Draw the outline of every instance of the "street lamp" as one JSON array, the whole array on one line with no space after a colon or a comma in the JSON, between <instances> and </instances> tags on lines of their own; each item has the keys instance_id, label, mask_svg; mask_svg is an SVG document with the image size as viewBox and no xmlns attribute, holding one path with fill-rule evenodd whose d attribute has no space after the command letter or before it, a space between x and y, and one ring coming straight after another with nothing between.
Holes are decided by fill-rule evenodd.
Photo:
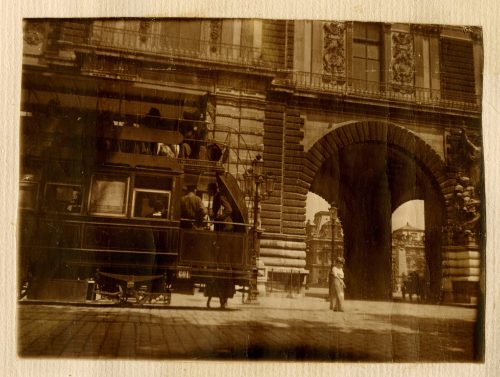
<instances>
[{"instance_id":1,"label":"street lamp","mask_svg":"<svg viewBox=\"0 0 500 377\"><path fill-rule=\"evenodd\" d=\"M335 255L335 225L337 218L337 212L338 210L334 201L332 201L329 211L331 224L331 250L330 261L329 284L329 290L330 306L332 306L333 286L333 270Z\"/></svg>"},{"instance_id":2,"label":"street lamp","mask_svg":"<svg viewBox=\"0 0 500 377\"><path fill-rule=\"evenodd\" d=\"M256 301L258 293L257 285L258 269L258 265L260 250L259 236L262 230L260 228L260 202L268 198L271 194L274 188L274 184L276 180L275 176L271 172L264 173L262 156L258 155L252 162L252 167L243 174L242 187L245 193L253 202L253 218L252 235L253 239L252 248L252 266L253 264L252 278L248 302Z\"/></svg>"}]
</instances>

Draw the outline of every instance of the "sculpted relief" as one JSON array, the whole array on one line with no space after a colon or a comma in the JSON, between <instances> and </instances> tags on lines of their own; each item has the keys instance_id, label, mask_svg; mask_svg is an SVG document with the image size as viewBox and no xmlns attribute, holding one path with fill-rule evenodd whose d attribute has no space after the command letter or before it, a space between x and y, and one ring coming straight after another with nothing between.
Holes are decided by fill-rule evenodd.
<instances>
[{"instance_id":1,"label":"sculpted relief","mask_svg":"<svg viewBox=\"0 0 500 377\"><path fill-rule=\"evenodd\" d=\"M323 24L323 33L324 37L323 42L323 81L329 81L341 85L345 83L346 77L345 38L345 24L341 22L328 22Z\"/></svg>"},{"instance_id":2,"label":"sculpted relief","mask_svg":"<svg viewBox=\"0 0 500 377\"><path fill-rule=\"evenodd\" d=\"M415 68L413 42L412 35L408 33L400 32L396 32L392 34L392 58L391 65L393 89L405 93L414 93L414 78Z\"/></svg>"},{"instance_id":3,"label":"sculpted relief","mask_svg":"<svg viewBox=\"0 0 500 377\"><path fill-rule=\"evenodd\" d=\"M480 208L481 202L479 196L481 181L480 165L482 152L482 148L474 143L467 134L463 127L459 134L452 141L453 154L450 162L457 166L458 176L452 199L453 205L453 210L451 223L449 224L450 240L453 244L476 244L479 238L480 226Z\"/></svg>"}]
</instances>

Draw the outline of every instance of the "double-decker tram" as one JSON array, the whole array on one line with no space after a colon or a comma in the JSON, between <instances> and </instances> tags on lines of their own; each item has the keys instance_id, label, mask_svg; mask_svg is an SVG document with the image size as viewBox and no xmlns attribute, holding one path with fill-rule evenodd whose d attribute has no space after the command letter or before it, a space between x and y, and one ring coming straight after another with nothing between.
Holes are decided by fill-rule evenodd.
<instances>
[{"instance_id":1,"label":"double-decker tram","mask_svg":"<svg viewBox=\"0 0 500 377\"><path fill-rule=\"evenodd\" d=\"M90 111L64 111L53 101L42 108L32 108L22 114L19 221L19 284L22 297L32 300L94 300L101 297L138 304L159 301L169 304L172 292L193 292L195 286L204 287L206 296L219 298L223 307L238 287L248 287L252 278L251 243L246 205L235 178L226 171L223 164L228 152L226 145L209 140L205 121L196 113L176 119L161 117L155 107L142 116ZM188 210L193 203L204 209L194 213ZM217 216L215 203L226 216Z\"/></svg>"}]
</instances>

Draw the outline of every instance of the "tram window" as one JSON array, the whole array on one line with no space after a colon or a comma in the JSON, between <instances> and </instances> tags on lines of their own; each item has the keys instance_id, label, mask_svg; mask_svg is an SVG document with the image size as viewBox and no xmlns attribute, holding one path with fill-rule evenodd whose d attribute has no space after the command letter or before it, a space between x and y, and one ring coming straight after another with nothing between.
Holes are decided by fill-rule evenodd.
<instances>
[{"instance_id":1,"label":"tram window","mask_svg":"<svg viewBox=\"0 0 500 377\"><path fill-rule=\"evenodd\" d=\"M135 180L135 188L138 188L152 190L157 190L170 191L172 188L172 178L170 177L153 176L143 175L136 175Z\"/></svg>"},{"instance_id":2,"label":"tram window","mask_svg":"<svg viewBox=\"0 0 500 377\"><path fill-rule=\"evenodd\" d=\"M76 185L59 183L47 183L45 189L45 208L49 211L72 213L81 213L82 188L80 185Z\"/></svg>"},{"instance_id":3,"label":"tram window","mask_svg":"<svg viewBox=\"0 0 500 377\"><path fill-rule=\"evenodd\" d=\"M37 201L38 191L40 176L40 170L38 167L27 164L21 167L20 177L19 198L19 207L23 209L28 209L35 210Z\"/></svg>"},{"instance_id":4,"label":"tram window","mask_svg":"<svg viewBox=\"0 0 500 377\"><path fill-rule=\"evenodd\" d=\"M38 187L38 183L33 183L23 182L20 184L19 199L19 207L23 209L30 209L34 210L36 207L36 202Z\"/></svg>"},{"instance_id":5,"label":"tram window","mask_svg":"<svg viewBox=\"0 0 500 377\"><path fill-rule=\"evenodd\" d=\"M170 200L170 191L158 190L134 189L133 200L133 217L142 218L151 218L164 219L168 217L169 204Z\"/></svg>"},{"instance_id":6,"label":"tram window","mask_svg":"<svg viewBox=\"0 0 500 377\"><path fill-rule=\"evenodd\" d=\"M124 176L116 176L94 175L92 179L89 210L90 214L96 215L119 216L125 216L127 208L127 199L129 182L129 178Z\"/></svg>"}]
</instances>

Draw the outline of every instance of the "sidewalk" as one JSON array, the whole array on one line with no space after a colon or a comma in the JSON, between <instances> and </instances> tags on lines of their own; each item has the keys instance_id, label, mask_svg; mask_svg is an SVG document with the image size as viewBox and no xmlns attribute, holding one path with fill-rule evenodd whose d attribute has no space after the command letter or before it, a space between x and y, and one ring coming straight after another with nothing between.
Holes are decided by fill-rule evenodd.
<instances>
[{"instance_id":1,"label":"sidewalk","mask_svg":"<svg viewBox=\"0 0 500 377\"><path fill-rule=\"evenodd\" d=\"M240 295L229 301L228 310L206 309L204 297L199 293L193 296L173 295L171 308L81 307L54 305L19 305L18 349L20 357L179 359L240 359L297 360L399 361L474 361L475 309L402 303L346 301L346 313L335 313L328 310L329 304L324 299L309 297L300 299L260 297L259 304L242 304ZM213 299L213 306L218 307L218 299Z\"/></svg>"}]
</instances>

